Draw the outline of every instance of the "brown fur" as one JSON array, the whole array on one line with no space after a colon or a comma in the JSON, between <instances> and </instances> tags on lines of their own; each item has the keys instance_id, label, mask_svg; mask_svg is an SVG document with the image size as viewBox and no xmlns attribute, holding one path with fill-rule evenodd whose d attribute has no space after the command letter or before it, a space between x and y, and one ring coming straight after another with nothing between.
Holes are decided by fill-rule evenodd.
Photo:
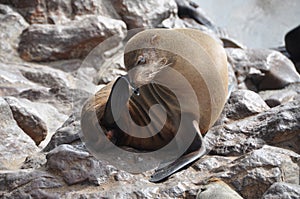
<instances>
[{"instance_id":1,"label":"brown fur","mask_svg":"<svg viewBox=\"0 0 300 199\"><path fill-rule=\"evenodd\" d=\"M155 104L159 104L163 105L167 113L167 120L162 130L157 135L152 135L153 129L141 133L150 135L148 138L133 137L125 133L116 127L105 124L104 112L111 110L105 109L114 82L112 82L95 94L95 97L90 99L84 107L82 112L83 122L88 123L83 126L89 127L99 124L105 132L110 131L109 140L112 134L117 134L117 138L116 145L127 146L143 150L156 150L164 146L172 140L177 132L181 116L181 110L183 110L199 123L200 130L203 134L211 127L218 117L223 108L227 94L227 65L225 52L219 44L207 35L195 30L187 29L168 30L164 29L144 30L142 34L138 34L128 42L125 50L124 59L125 65L128 71L134 69L134 72L129 74L129 78L132 84L137 87L141 86L139 90L139 96L132 95L127 104L130 115L137 125L143 126L147 125L150 121L148 114L150 107ZM174 94L167 88L163 86L155 84L148 84L154 76L163 74L165 66L169 66L178 71L188 80L196 93L198 102L200 106L198 111L193 108L188 96L186 96L185 104L180 105ZM121 115L121 119L126 125L131 118L127 118ZM179 87L177 88L185 96L184 90ZM96 110L97 119L92 116ZM148 80L149 74L154 74ZM156 121L160 122L159 115ZM166 75L165 78L173 78ZM144 74L146 78L141 78Z\"/></svg>"}]
</instances>

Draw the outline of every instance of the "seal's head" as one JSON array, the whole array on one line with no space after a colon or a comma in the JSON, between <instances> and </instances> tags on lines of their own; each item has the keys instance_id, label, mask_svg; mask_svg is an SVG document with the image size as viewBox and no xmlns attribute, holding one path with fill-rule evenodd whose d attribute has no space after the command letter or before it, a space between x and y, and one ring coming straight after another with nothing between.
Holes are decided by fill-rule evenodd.
<instances>
[{"instance_id":1,"label":"seal's head","mask_svg":"<svg viewBox=\"0 0 300 199\"><path fill-rule=\"evenodd\" d=\"M161 48L160 49L162 39L160 31L148 30L139 33L130 39L126 45L124 55L124 63L126 68L128 72L128 77L131 85L137 88L143 85L150 83L154 78L160 72L167 67L172 65L174 62L172 53Z\"/></svg>"}]
</instances>

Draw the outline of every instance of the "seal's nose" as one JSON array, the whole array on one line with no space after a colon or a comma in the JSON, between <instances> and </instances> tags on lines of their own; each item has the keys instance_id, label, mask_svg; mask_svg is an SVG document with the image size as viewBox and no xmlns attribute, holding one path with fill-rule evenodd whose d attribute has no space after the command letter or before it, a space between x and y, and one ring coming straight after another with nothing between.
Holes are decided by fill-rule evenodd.
<instances>
[{"instance_id":1,"label":"seal's nose","mask_svg":"<svg viewBox=\"0 0 300 199\"><path fill-rule=\"evenodd\" d=\"M134 94L139 95L140 93L139 92L139 88L133 88L132 86L132 90Z\"/></svg>"},{"instance_id":2,"label":"seal's nose","mask_svg":"<svg viewBox=\"0 0 300 199\"><path fill-rule=\"evenodd\" d=\"M125 75L121 77L123 78L127 81L128 85L133 93L136 95L137 95L141 94L139 93L139 89L135 84L134 82L130 81L129 76L128 75Z\"/></svg>"}]
</instances>

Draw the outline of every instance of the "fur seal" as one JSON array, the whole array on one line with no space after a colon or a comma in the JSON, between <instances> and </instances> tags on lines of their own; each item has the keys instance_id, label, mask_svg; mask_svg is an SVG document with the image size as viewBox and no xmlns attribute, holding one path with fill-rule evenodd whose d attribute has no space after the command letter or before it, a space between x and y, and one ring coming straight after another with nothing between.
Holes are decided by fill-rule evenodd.
<instances>
[{"instance_id":1,"label":"fur seal","mask_svg":"<svg viewBox=\"0 0 300 199\"><path fill-rule=\"evenodd\" d=\"M81 124L85 139L101 145L101 140L88 131L99 124L104 131L107 138L117 146L126 146L141 150L159 150L167 144L175 137L179 145L191 136L192 141L181 157L175 161L156 170L149 181L156 182L160 181L206 154L206 150L202 137L218 118L222 110L226 100L228 89L228 83L227 60L225 51L221 45L208 35L193 29L151 29L142 31L131 38L126 45L124 53L124 63L129 75L119 78L96 93L94 97L88 100L82 110ZM166 116L159 111L148 111L156 104L163 106ZM129 133L135 132L134 124L142 127L148 126L135 135ZM189 90L181 85L189 83ZM175 72L171 74L172 70L179 72L178 79ZM119 124L125 126L125 130L120 128ZM135 94L131 95L130 87ZM168 84L159 84L166 81ZM135 124L130 122L131 118ZM149 123L153 124L148 127Z\"/></svg>"}]
</instances>

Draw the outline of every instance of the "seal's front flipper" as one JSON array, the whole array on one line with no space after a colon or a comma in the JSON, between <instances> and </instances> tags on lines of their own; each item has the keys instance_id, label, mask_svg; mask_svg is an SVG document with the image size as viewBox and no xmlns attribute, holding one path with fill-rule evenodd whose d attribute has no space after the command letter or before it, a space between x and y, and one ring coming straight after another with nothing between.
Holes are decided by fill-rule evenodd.
<instances>
[{"instance_id":1,"label":"seal's front flipper","mask_svg":"<svg viewBox=\"0 0 300 199\"><path fill-rule=\"evenodd\" d=\"M168 165L155 171L155 172L151 177L149 180L151 182L157 182L161 181L165 179L184 167L200 158L206 154L206 148L204 144L203 138L200 131L198 126L198 122L194 121L193 122L193 126L195 130L196 130L201 141L201 146L198 150L182 156L175 161Z\"/></svg>"},{"instance_id":2,"label":"seal's front flipper","mask_svg":"<svg viewBox=\"0 0 300 199\"><path fill-rule=\"evenodd\" d=\"M121 114L124 110L128 101L130 96L129 89L130 85L128 81L126 76L120 76L115 82L111 90L110 96L109 96L106 107L104 113L104 120L105 120L107 124L111 125L112 124L119 119Z\"/></svg>"}]
</instances>

